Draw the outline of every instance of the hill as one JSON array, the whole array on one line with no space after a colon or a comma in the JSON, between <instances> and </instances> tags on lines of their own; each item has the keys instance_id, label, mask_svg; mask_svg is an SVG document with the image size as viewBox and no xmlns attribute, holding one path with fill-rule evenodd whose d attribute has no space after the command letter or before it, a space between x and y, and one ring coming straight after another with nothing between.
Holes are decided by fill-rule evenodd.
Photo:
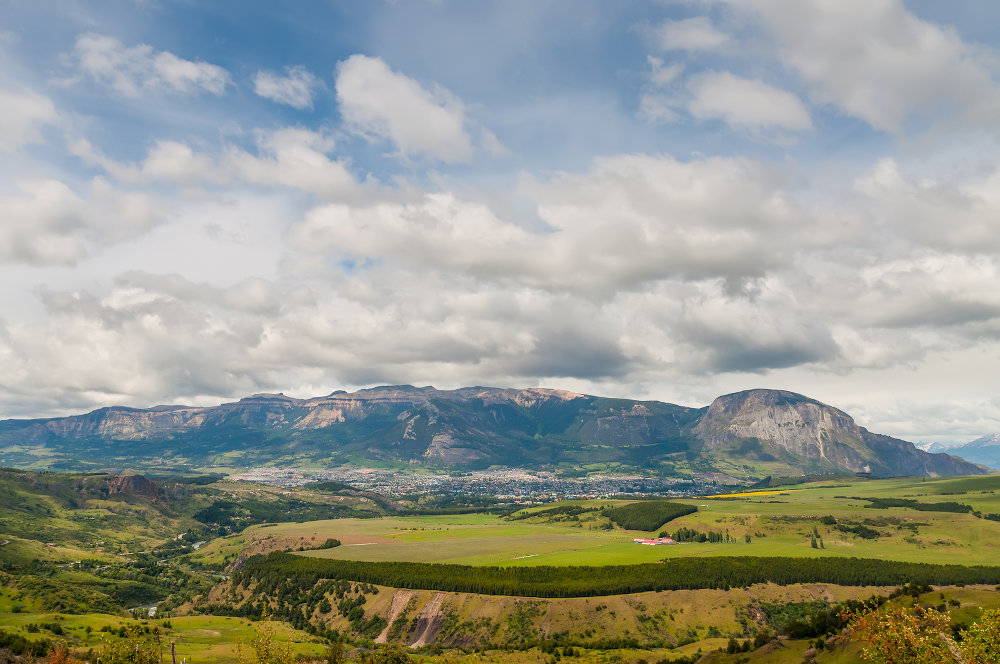
<instances>
[{"instance_id":1,"label":"hill","mask_svg":"<svg viewBox=\"0 0 1000 664\"><path fill-rule=\"evenodd\" d=\"M244 468L265 465L350 464L457 470L498 466L563 470L644 472L668 476L688 476L697 472L722 472L741 477L849 471L885 476L911 474L932 476L982 474L985 469L947 454L929 454L904 441L868 432L844 412L792 392L756 389L720 397L706 409L659 402L608 398L550 389L510 389L475 387L441 391L432 387L388 386L301 400L278 394L261 394L213 407L163 406L147 409L112 407L73 417L0 421L0 464L23 467L84 470L123 465L147 469Z\"/></svg>"}]
</instances>

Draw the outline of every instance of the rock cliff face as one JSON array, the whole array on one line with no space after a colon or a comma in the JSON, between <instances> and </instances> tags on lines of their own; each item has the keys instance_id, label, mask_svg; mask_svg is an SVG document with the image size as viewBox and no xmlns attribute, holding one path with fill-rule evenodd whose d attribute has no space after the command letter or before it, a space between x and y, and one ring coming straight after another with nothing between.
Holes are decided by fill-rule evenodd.
<instances>
[{"instance_id":1,"label":"rock cliff face","mask_svg":"<svg viewBox=\"0 0 1000 664\"><path fill-rule=\"evenodd\" d=\"M108 477L107 493L109 496L120 495L145 497L151 500L155 500L160 497L161 491L158 485L144 476L135 474L124 474Z\"/></svg>"},{"instance_id":2,"label":"rock cliff face","mask_svg":"<svg viewBox=\"0 0 1000 664\"><path fill-rule=\"evenodd\" d=\"M752 390L719 397L713 402L695 430L708 449L716 449L734 441L751 438L769 442L792 453L813 458L827 458L826 448L843 435L860 440L861 430L846 413L794 393L775 390Z\"/></svg>"},{"instance_id":3,"label":"rock cliff face","mask_svg":"<svg viewBox=\"0 0 1000 664\"><path fill-rule=\"evenodd\" d=\"M917 474L940 475L981 473L983 469L951 456L922 453L907 442L870 433L842 411L789 391L753 390L719 397L707 410L658 402L605 398L558 390L473 387L442 391L432 387L388 386L301 400L280 394L260 394L214 407L162 406L150 409L104 408L84 415L44 420L0 422L0 465L27 465L41 458L59 458L58 467L81 469L117 465L133 467L256 466L278 462L288 465L305 462L335 465L375 460L414 467L465 469L493 466L577 469L584 467L653 472L667 475L739 465L761 469L771 464L780 472L869 472L879 475Z\"/></svg>"},{"instance_id":4,"label":"rock cliff face","mask_svg":"<svg viewBox=\"0 0 1000 664\"><path fill-rule=\"evenodd\" d=\"M817 470L845 470L882 475L949 475L982 473L981 469L958 458L945 454L929 454L904 441L872 433L856 424L852 417L842 411L799 394L778 390L750 390L718 397L711 405L694 429L694 434L704 442L707 450L747 448L745 442L754 442L763 447L758 456L784 452L813 462Z\"/></svg>"}]
</instances>

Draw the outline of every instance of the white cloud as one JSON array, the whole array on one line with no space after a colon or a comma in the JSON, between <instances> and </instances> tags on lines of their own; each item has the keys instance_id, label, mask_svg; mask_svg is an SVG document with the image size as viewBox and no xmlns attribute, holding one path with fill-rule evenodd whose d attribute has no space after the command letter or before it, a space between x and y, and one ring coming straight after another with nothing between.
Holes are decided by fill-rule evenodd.
<instances>
[{"instance_id":1,"label":"white cloud","mask_svg":"<svg viewBox=\"0 0 1000 664\"><path fill-rule=\"evenodd\" d=\"M773 37L782 63L799 74L812 88L812 99L819 103L830 103L884 131L902 132L908 119L917 115L935 119L943 112L962 123L995 128L1000 114L1000 90L993 78L995 57L981 48L965 43L955 29L924 22L908 11L901 0L801 0L789 3L783 0L721 0L761 18Z\"/></svg>"},{"instance_id":2,"label":"white cloud","mask_svg":"<svg viewBox=\"0 0 1000 664\"><path fill-rule=\"evenodd\" d=\"M117 39L88 32L78 37L71 58L84 76L110 87L123 96L138 97L145 92L169 91L184 94L207 92L217 95L222 95L230 81L229 73L221 67L207 63L186 60L166 51L155 51L152 46L144 44L128 47Z\"/></svg>"},{"instance_id":3,"label":"white cloud","mask_svg":"<svg viewBox=\"0 0 1000 664\"><path fill-rule=\"evenodd\" d=\"M82 222L76 210L82 201L67 186L59 182L49 180L21 182L17 186L23 196L0 199L0 217L5 221L0 227L0 260L8 262L25 262L31 264L71 264L85 252L77 234Z\"/></svg>"},{"instance_id":4,"label":"white cloud","mask_svg":"<svg viewBox=\"0 0 1000 664\"><path fill-rule=\"evenodd\" d=\"M88 245L92 242L108 243L119 242L139 235L160 221L155 202L145 194L117 192L103 179L92 180L89 199L79 196L63 183L55 180L27 180L16 183L22 195L0 198L0 248L0 263L25 263L35 265L71 265L88 253Z\"/></svg>"},{"instance_id":5,"label":"white cloud","mask_svg":"<svg viewBox=\"0 0 1000 664\"><path fill-rule=\"evenodd\" d=\"M730 39L729 35L716 28L707 17L694 17L673 22L669 20L656 27L654 33L657 45L663 50L683 50L688 51L715 50L727 43Z\"/></svg>"},{"instance_id":6,"label":"white cloud","mask_svg":"<svg viewBox=\"0 0 1000 664\"><path fill-rule=\"evenodd\" d=\"M863 204L879 229L889 229L893 236L933 249L976 253L1000 251L1000 168L995 164L961 181L950 182L941 178L905 174L895 159L887 158L878 161L869 172L854 181L854 190L863 197Z\"/></svg>"},{"instance_id":7,"label":"white cloud","mask_svg":"<svg viewBox=\"0 0 1000 664\"><path fill-rule=\"evenodd\" d=\"M664 124L678 121L680 117L677 111L684 103L676 94L665 93L661 89L669 86L676 81L685 68L684 62L676 62L666 65L663 59L649 55L647 61L649 68L648 78L649 84L640 96L639 108L637 114L640 118L651 124Z\"/></svg>"},{"instance_id":8,"label":"white cloud","mask_svg":"<svg viewBox=\"0 0 1000 664\"><path fill-rule=\"evenodd\" d=\"M708 17L662 23L663 8L649 2L637 73L609 59L573 60L574 46L615 49L634 37L635 15L538 3L544 10L494 9L433 16L434 48L415 49L413 21L371 24L354 44L384 58L354 56L336 71L337 113L300 113L303 126L281 127L282 109L319 106L323 45L301 32L306 59L278 60L259 44L231 39L224 60L189 46L174 24L162 26L169 42L128 32L81 36L79 25L107 26L95 10L39 21L27 2L12 9L20 40L0 38L0 316L0 401L6 414L168 400L211 402L263 389L315 393L372 382L539 384L706 403L719 392L759 385L796 389L839 405L868 404L870 422L890 393L917 405L889 423L897 429L918 406L993 393L1000 368L1000 171L996 158L998 41L969 17L990 17L989 9L928 11L907 0L717 0L684 4L683 11L709 6ZM52 67L66 51L62 72L78 85L52 86ZM920 427L964 419L972 406L957 416L920 415ZM973 426L1000 421L1000 399ZM786 142L777 150L744 142L745 137ZM65 132L79 161L59 154ZM631 104L620 92L630 82L638 88ZM680 121L684 124L656 130L642 124ZM864 122L899 136L873 135ZM215 65L242 62L231 74Z\"/></svg>"},{"instance_id":9,"label":"white cloud","mask_svg":"<svg viewBox=\"0 0 1000 664\"><path fill-rule=\"evenodd\" d=\"M654 93L645 93L640 96L640 103L637 115L642 119L651 124L663 124L675 122L680 119L677 109L682 105L682 101L672 96Z\"/></svg>"},{"instance_id":10,"label":"white cloud","mask_svg":"<svg viewBox=\"0 0 1000 664\"><path fill-rule=\"evenodd\" d=\"M687 299L685 314L672 325L676 340L685 350L679 354L678 364L688 373L758 372L794 366L826 364L838 360L841 350L831 333L828 321L801 315L790 317L779 315L784 311L801 311L803 307L792 289L776 278L766 281L754 298L731 297L716 283L699 284Z\"/></svg>"},{"instance_id":11,"label":"white cloud","mask_svg":"<svg viewBox=\"0 0 1000 664\"><path fill-rule=\"evenodd\" d=\"M240 180L249 183L272 187L283 187L308 191L325 198L352 198L359 194L360 187L344 161L333 160L327 155L334 149L334 142L330 137L306 129L285 128L271 132L258 131L256 135L257 155L238 149L229 150L221 161L222 166Z\"/></svg>"},{"instance_id":12,"label":"white cloud","mask_svg":"<svg viewBox=\"0 0 1000 664\"><path fill-rule=\"evenodd\" d=\"M871 265L860 272L859 279L863 287L857 301L858 311L857 318L871 325L912 330L918 328L951 328L958 334L969 332L978 337L980 331L975 324L1000 318L1000 290L996 286L1000 281L1000 261L996 257L947 254L926 254L922 256L902 258Z\"/></svg>"},{"instance_id":13,"label":"white cloud","mask_svg":"<svg viewBox=\"0 0 1000 664\"><path fill-rule=\"evenodd\" d=\"M76 139L69 142L69 152L83 160L86 164L99 167L117 180L128 183L148 183L161 181L182 184L216 184L224 181L224 174L218 170L215 161L208 155L197 153L189 146L181 142L169 140L159 140L150 149L141 163L126 163L116 161L107 156L85 139Z\"/></svg>"},{"instance_id":14,"label":"white cloud","mask_svg":"<svg viewBox=\"0 0 1000 664\"><path fill-rule=\"evenodd\" d=\"M276 102L301 110L313 107L313 90L319 83L315 76L303 66L285 67L287 75L283 77L270 71L262 70L257 72L254 81L254 91L258 95Z\"/></svg>"},{"instance_id":15,"label":"white cloud","mask_svg":"<svg viewBox=\"0 0 1000 664\"><path fill-rule=\"evenodd\" d=\"M691 78L687 85L693 96L688 105L688 110L694 117L702 119L717 118L738 129L779 129L791 131L808 131L813 127L809 112L794 94L769 85L759 80L746 79L727 72L708 72Z\"/></svg>"},{"instance_id":16,"label":"white cloud","mask_svg":"<svg viewBox=\"0 0 1000 664\"><path fill-rule=\"evenodd\" d=\"M336 89L342 115L347 128L375 140L391 140L403 156L423 155L446 162L458 162L468 160L473 153L469 135L465 129L466 121L464 106L453 94L438 86L427 89L411 78L391 70L382 59L359 55L354 55L337 66Z\"/></svg>"},{"instance_id":17,"label":"white cloud","mask_svg":"<svg viewBox=\"0 0 1000 664\"><path fill-rule=\"evenodd\" d=\"M768 168L740 160L714 159L682 163L667 157L627 155L599 159L587 174L562 174L547 182L526 182L521 193L536 200L538 215L550 228L533 232L498 217L484 205L465 202L448 193L428 195L421 202L355 206L335 205L314 208L289 236L293 246L304 252L330 252L337 260L375 260L413 269L442 269L539 288L587 293L602 297L652 280L674 278L720 278L736 280L757 275L784 260L781 248L791 237L789 230L798 213L793 202L776 189Z\"/></svg>"},{"instance_id":18,"label":"white cloud","mask_svg":"<svg viewBox=\"0 0 1000 664\"><path fill-rule=\"evenodd\" d=\"M286 127L272 131L259 130L254 133L256 150L252 152L236 146L225 146L217 156L197 152L186 144L170 140L157 141L140 163L122 163L109 158L84 140L74 141L70 147L71 152L89 164L101 167L112 177L126 183L145 183L164 182L187 186L221 186L239 183L307 191L326 199L357 199L363 188L351 173L346 162L329 158L335 144L330 136L304 129Z\"/></svg>"},{"instance_id":19,"label":"white cloud","mask_svg":"<svg viewBox=\"0 0 1000 664\"><path fill-rule=\"evenodd\" d=\"M668 65L660 58L649 55L647 58L647 62L650 68L649 77L650 83L657 87L665 86L676 80L683 71L685 67L684 62L675 62Z\"/></svg>"},{"instance_id":20,"label":"white cloud","mask_svg":"<svg viewBox=\"0 0 1000 664\"><path fill-rule=\"evenodd\" d=\"M59 405L211 400L265 389L314 394L336 387L388 382L433 382L443 385L544 383L600 393L633 394L644 385L696 380L708 392L759 383L807 391L802 380L920 365L944 347L962 350L1000 333L995 284L1000 268L994 257L963 257L925 247L926 257L913 259L911 241L894 219L837 232L826 227L867 211L869 192L859 189L851 201L816 200L807 208L788 193L792 184L760 162L713 158L681 162L666 156L622 155L595 160L588 170L526 180L517 194L533 202L545 228L526 228L503 218L489 207L443 191L406 203L388 201L324 204L313 209L288 233L286 246L270 239L278 255L285 253L285 270L262 280L250 265L236 284L202 283L188 275L130 270L93 294L71 289L41 291L48 318L0 329L4 402ZM278 156L284 143L321 152L333 146L319 135L261 134L259 151ZM199 264L221 255L214 247L187 247L194 233L175 233L176 248ZM149 159L149 173L180 173L159 156ZM233 222L256 217L256 202L230 211ZM60 233L87 247L87 236L78 222ZM872 242L873 233L892 233L897 242ZM226 182L244 182L230 165ZM287 219L294 211L280 208L269 215ZM211 159L210 173L228 158ZM220 212L214 207L201 215L209 220ZM80 203L70 196L61 210Z\"/></svg>"},{"instance_id":21,"label":"white cloud","mask_svg":"<svg viewBox=\"0 0 1000 664\"><path fill-rule=\"evenodd\" d=\"M499 157L503 156L507 156L511 153L499 140L494 133L482 127L480 134L480 146L490 155Z\"/></svg>"},{"instance_id":22,"label":"white cloud","mask_svg":"<svg viewBox=\"0 0 1000 664\"><path fill-rule=\"evenodd\" d=\"M0 127L0 151L14 151L27 144L41 142L43 138L40 131L43 126L55 124L58 120L58 115L52 101L47 97L31 91L20 91L0 90Z\"/></svg>"}]
</instances>

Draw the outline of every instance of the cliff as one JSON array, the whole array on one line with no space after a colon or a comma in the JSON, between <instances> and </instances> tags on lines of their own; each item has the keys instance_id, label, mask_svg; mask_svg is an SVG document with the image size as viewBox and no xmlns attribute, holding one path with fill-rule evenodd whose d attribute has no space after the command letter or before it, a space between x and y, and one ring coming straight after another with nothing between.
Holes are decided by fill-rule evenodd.
<instances>
[{"instance_id":1,"label":"cliff","mask_svg":"<svg viewBox=\"0 0 1000 664\"><path fill-rule=\"evenodd\" d=\"M694 434L703 441L707 450L740 450L759 459L776 458L784 452L807 461L816 471L848 471L883 475L946 475L981 474L982 469L957 457L946 454L929 454L918 449L911 443L887 436L872 433L856 424L852 417L840 410L796 393L779 390L749 390L719 397L710 406L694 429Z\"/></svg>"},{"instance_id":2,"label":"cliff","mask_svg":"<svg viewBox=\"0 0 1000 664\"><path fill-rule=\"evenodd\" d=\"M473 387L442 391L431 387L387 386L351 392L338 391L322 397L298 399L279 394L259 394L213 407L161 406L152 409L104 408L82 415L42 420L0 422L0 465L32 465L44 459L55 468L86 469L120 464L138 468L247 467L278 463L288 466L304 463L329 465L379 463L411 468L471 469L495 466L537 468L579 472L581 468L682 476L698 472L739 472L745 475L798 472L866 472L878 475L946 475L983 473L984 469L949 455L924 453L907 442L868 432L844 412L798 394L779 390L752 390L719 397L707 408L693 408L661 402L606 398L559 390Z\"/></svg>"}]
</instances>

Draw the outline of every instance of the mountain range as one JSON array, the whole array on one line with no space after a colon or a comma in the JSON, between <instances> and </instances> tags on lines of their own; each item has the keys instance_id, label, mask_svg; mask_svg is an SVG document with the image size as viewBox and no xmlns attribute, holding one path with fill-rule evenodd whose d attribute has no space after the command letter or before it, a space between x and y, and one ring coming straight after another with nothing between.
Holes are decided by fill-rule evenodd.
<instances>
[{"instance_id":1,"label":"mountain range","mask_svg":"<svg viewBox=\"0 0 1000 664\"><path fill-rule=\"evenodd\" d=\"M690 407L661 402L600 397L553 389L510 389L481 387L441 390L431 387L387 386L300 400L280 394L259 394L213 407L161 406L145 409L110 407L71 417L0 421L0 465L61 470L95 470L111 466L153 470L227 470L269 465L289 467L354 465L458 471L496 467L547 469L575 475L590 472L641 472L664 476L689 476L695 473L723 473L741 479L776 475L851 472L880 476L909 475L941 476L983 474L987 469L949 454L923 452L909 442L869 432L842 411L791 391L755 389L722 396L706 407Z\"/></svg>"},{"instance_id":2,"label":"mountain range","mask_svg":"<svg viewBox=\"0 0 1000 664\"><path fill-rule=\"evenodd\" d=\"M994 468L1000 468L1000 433L987 434L967 443L954 445L947 445L939 443L932 443L924 447L925 451L936 453L944 452L958 456L972 462L985 465Z\"/></svg>"}]
</instances>

